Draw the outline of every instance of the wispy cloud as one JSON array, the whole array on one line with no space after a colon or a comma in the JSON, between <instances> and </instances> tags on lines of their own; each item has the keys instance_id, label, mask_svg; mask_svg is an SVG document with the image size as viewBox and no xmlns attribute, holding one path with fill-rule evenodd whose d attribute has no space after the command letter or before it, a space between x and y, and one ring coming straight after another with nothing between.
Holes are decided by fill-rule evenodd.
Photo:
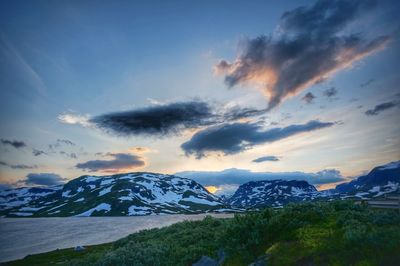
<instances>
[{"instance_id":1,"label":"wispy cloud","mask_svg":"<svg viewBox=\"0 0 400 266\"><path fill-rule=\"evenodd\" d=\"M252 160L252 162L259 163L268 161L272 161L273 162L281 160L278 158L280 157L274 156L263 156L261 157L260 157L256 159Z\"/></svg>"},{"instance_id":2,"label":"wispy cloud","mask_svg":"<svg viewBox=\"0 0 400 266\"><path fill-rule=\"evenodd\" d=\"M190 140L182 144L181 148L185 151L186 155L194 155L199 159L203 157L208 153L213 152L221 152L226 155L238 153L243 151L255 145L277 141L300 133L312 131L333 126L336 123L330 122L321 122L316 120L312 120L304 124L291 125L283 128L275 128L264 130L260 124L256 123L242 123L224 124L219 126L209 127L194 134Z\"/></svg>"},{"instance_id":3,"label":"wispy cloud","mask_svg":"<svg viewBox=\"0 0 400 266\"><path fill-rule=\"evenodd\" d=\"M34 149L33 148L32 153L34 156L46 155L47 153L45 151L36 149Z\"/></svg>"},{"instance_id":4,"label":"wispy cloud","mask_svg":"<svg viewBox=\"0 0 400 266\"><path fill-rule=\"evenodd\" d=\"M87 115L82 115L70 113L59 114L58 119L59 121L66 124L75 124L80 125L86 127L90 126L89 120L89 116Z\"/></svg>"},{"instance_id":5,"label":"wispy cloud","mask_svg":"<svg viewBox=\"0 0 400 266\"><path fill-rule=\"evenodd\" d=\"M11 168L14 169L34 169L38 167L35 165L16 164L10 164L3 161L0 161L0 165L2 166L6 166Z\"/></svg>"},{"instance_id":6,"label":"wispy cloud","mask_svg":"<svg viewBox=\"0 0 400 266\"><path fill-rule=\"evenodd\" d=\"M0 140L3 145L9 145L17 149L23 148L27 146L25 142L16 140L12 140L2 139Z\"/></svg>"},{"instance_id":7,"label":"wispy cloud","mask_svg":"<svg viewBox=\"0 0 400 266\"><path fill-rule=\"evenodd\" d=\"M374 116L378 115L382 112L393 108L397 106L399 106L400 103L399 102L389 101L390 102L385 102L381 104L377 105L372 109L367 110L365 113L368 116Z\"/></svg>"},{"instance_id":8,"label":"wispy cloud","mask_svg":"<svg viewBox=\"0 0 400 266\"><path fill-rule=\"evenodd\" d=\"M364 88L365 87L369 86L371 84L376 80L374 79L371 79L367 80L367 81L360 84L360 87Z\"/></svg>"},{"instance_id":9,"label":"wispy cloud","mask_svg":"<svg viewBox=\"0 0 400 266\"><path fill-rule=\"evenodd\" d=\"M313 102L313 101L316 97L313 93L309 92L305 94L302 98L302 100L309 104Z\"/></svg>"},{"instance_id":10,"label":"wispy cloud","mask_svg":"<svg viewBox=\"0 0 400 266\"><path fill-rule=\"evenodd\" d=\"M46 92L47 88L43 80L35 69L31 65L22 55L18 49L16 48L14 44L10 42L6 36L0 34L0 51L3 52L8 63L10 65L14 66L14 70L16 68L20 74L19 78L21 78L35 90L38 95L42 97L46 97Z\"/></svg>"},{"instance_id":11,"label":"wispy cloud","mask_svg":"<svg viewBox=\"0 0 400 266\"><path fill-rule=\"evenodd\" d=\"M258 84L263 92L268 98L268 109L274 108L287 98L295 95L313 85L325 80L340 70L350 67L353 63L384 48L390 39L390 36L378 36L371 40L364 39L361 34L348 34L347 26L368 11L375 8L371 1L356 0L352 1L330 0L332 1L321 0L311 7L300 7L284 13L281 17L277 33L273 36L262 36L252 39L245 40L242 51L232 63L222 59L215 67L217 73L225 75L225 83L230 87L240 84Z\"/></svg>"},{"instance_id":12,"label":"wispy cloud","mask_svg":"<svg viewBox=\"0 0 400 266\"><path fill-rule=\"evenodd\" d=\"M324 96L328 98L331 98L337 95L338 93L338 91L335 87L331 87L331 88L324 90L323 95Z\"/></svg>"}]
</instances>

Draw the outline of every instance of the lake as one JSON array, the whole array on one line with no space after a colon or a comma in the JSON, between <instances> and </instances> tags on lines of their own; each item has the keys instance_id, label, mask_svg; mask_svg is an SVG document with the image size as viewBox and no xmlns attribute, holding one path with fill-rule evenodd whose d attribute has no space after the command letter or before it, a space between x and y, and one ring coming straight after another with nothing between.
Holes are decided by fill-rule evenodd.
<instances>
[{"instance_id":1,"label":"lake","mask_svg":"<svg viewBox=\"0 0 400 266\"><path fill-rule=\"evenodd\" d=\"M140 230L166 226L185 220L201 220L207 215L220 218L228 218L233 216L233 214L199 214L197 215L164 215L144 216L122 217L82 217L48 218L0 218L0 262L3 262L22 258L30 254L34 254L46 252L59 249L105 243L114 241Z\"/></svg>"}]
</instances>

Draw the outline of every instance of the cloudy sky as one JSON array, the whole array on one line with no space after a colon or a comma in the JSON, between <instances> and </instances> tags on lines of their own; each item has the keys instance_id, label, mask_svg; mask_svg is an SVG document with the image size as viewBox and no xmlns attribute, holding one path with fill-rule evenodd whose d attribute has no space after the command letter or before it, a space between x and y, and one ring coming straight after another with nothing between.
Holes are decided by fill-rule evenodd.
<instances>
[{"instance_id":1,"label":"cloudy sky","mask_svg":"<svg viewBox=\"0 0 400 266\"><path fill-rule=\"evenodd\" d=\"M377 165L400 159L400 80L399 5L397 1L297 1L3 1L0 10L0 153L0 183L17 186L30 185L56 185L85 174L104 174L138 171L175 173L194 178L211 189L228 189L252 179L269 178L305 179L323 189L361 174Z\"/></svg>"}]
</instances>

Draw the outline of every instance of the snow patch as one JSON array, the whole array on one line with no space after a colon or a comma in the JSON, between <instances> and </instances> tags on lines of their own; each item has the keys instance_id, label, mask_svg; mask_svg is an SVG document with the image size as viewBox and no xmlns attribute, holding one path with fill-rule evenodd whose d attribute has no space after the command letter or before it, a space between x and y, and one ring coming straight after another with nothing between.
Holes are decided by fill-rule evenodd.
<instances>
[{"instance_id":1,"label":"snow patch","mask_svg":"<svg viewBox=\"0 0 400 266\"><path fill-rule=\"evenodd\" d=\"M111 192L111 190L113 186L109 186L111 187L108 187L104 189L99 192L99 196L102 196L110 192Z\"/></svg>"},{"instance_id":2,"label":"snow patch","mask_svg":"<svg viewBox=\"0 0 400 266\"><path fill-rule=\"evenodd\" d=\"M80 214L74 216L81 217L87 217L91 216L94 211L102 211L109 212L111 209L111 205L106 203L101 203L101 204Z\"/></svg>"}]
</instances>

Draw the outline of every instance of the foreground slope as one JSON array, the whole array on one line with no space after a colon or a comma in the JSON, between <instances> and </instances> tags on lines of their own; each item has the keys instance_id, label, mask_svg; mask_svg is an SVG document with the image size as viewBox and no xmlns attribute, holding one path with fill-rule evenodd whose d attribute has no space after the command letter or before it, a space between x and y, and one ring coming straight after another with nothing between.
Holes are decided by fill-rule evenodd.
<instances>
[{"instance_id":1,"label":"foreground slope","mask_svg":"<svg viewBox=\"0 0 400 266\"><path fill-rule=\"evenodd\" d=\"M9 209L4 213L8 216L108 216L142 215L159 214L171 214L182 213L186 214L215 211L226 208L218 197L208 192L204 187L192 180L171 175L167 175L151 173L131 173L129 174L123 174L107 176L83 176L70 181L63 186L63 188L50 195L36 199L23 206Z\"/></svg>"}]
</instances>

